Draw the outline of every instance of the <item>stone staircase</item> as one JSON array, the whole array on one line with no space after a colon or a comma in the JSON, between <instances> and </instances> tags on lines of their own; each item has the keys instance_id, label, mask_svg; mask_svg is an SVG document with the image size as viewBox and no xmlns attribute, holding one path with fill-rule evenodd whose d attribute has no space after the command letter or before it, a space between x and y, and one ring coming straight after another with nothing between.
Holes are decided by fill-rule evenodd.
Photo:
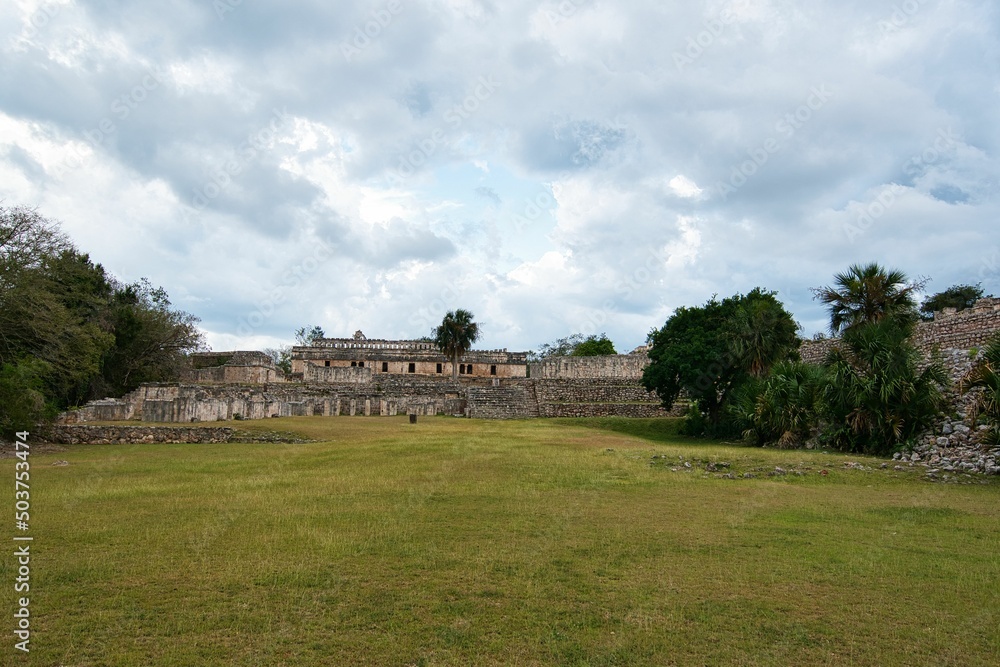
<instances>
[{"instance_id":1,"label":"stone staircase","mask_svg":"<svg viewBox=\"0 0 1000 667\"><path fill-rule=\"evenodd\" d=\"M537 398L534 392L534 383L527 382L523 383L485 386L472 386L468 388L467 395L468 416L473 418L486 419L515 419L539 417L539 412Z\"/></svg>"}]
</instances>

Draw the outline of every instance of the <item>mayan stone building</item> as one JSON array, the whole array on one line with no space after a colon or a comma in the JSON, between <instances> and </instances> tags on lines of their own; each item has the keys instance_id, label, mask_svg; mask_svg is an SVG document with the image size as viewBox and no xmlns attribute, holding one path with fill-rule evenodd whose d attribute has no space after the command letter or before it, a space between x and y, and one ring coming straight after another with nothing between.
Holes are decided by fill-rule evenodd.
<instances>
[{"instance_id":1,"label":"mayan stone building","mask_svg":"<svg viewBox=\"0 0 1000 667\"><path fill-rule=\"evenodd\" d=\"M297 346L292 349L292 379L314 381L353 377L335 369L367 369L370 373L356 373L357 377L389 375L449 376L453 373L451 361L442 353L434 342L425 340L402 340L368 339L360 330L351 338L324 338L315 340L311 346ZM487 378L522 378L527 376L527 354L509 352L505 349L495 350L471 350L461 357L458 370L459 376Z\"/></svg>"}]
</instances>

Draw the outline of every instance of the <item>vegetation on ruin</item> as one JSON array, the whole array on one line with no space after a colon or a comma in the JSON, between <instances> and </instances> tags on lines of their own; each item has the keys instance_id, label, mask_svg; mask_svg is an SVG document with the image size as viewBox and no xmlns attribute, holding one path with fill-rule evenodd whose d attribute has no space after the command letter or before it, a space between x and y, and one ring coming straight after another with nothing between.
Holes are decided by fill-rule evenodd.
<instances>
[{"instance_id":1,"label":"vegetation on ruin","mask_svg":"<svg viewBox=\"0 0 1000 667\"><path fill-rule=\"evenodd\" d=\"M990 426L988 440L991 445L1000 447L1000 333L996 333L982 352L982 356L962 379L959 388L963 394L973 392L973 400L971 404L971 418L974 423L981 418Z\"/></svg>"},{"instance_id":2,"label":"vegetation on ruin","mask_svg":"<svg viewBox=\"0 0 1000 667\"><path fill-rule=\"evenodd\" d=\"M528 361L536 362L555 357L576 356L597 356L618 354L612 342L603 331L600 335L594 334L587 336L581 333L575 333L548 343L542 344L539 348L528 353Z\"/></svg>"},{"instance_id":3,"label":"vegetation on ruin","mask_svg":"<svg viewBox=\"0 0 1000 667\"><path fill-rule=\"evenodd\" d=\"M928 297L921 303L920 313L923 320L933 320L934 314L947 308L954 308L959 311L971 308L979 298L983 298L985 294L981 284L974 285L964 284L958 284Z\"/></svg>"},{"instance_id":4,"label":"vegetation on ruin","mask_svg":"<svg viewBox=\"0 0 1000 667\"><path fill-rule=\"evenodd\" d=\"M76 249L55 223L28 208L0 206L0 435L53 416L57 411L92 399L123 395L143 383L175 379L186 352L201 348L203 344L195 316L173 309L165 291L144 280L129 284L122 283Z\"/></svg>"},{"instance_id":5,"label":"vegetation on ruin","mask_svg":"<svg viewBox=\"0 0 1000 667\"><path fill-rule=\"evenodd\" d=\"M232 665L748 665L993 665L999 652L996 593L1000 577L1000 517L995 510L998 479L959 478L967 484L929 483L916 468L882 469L880 460L819 452L750 448L678 437L676 421L611 419L492 421L443 418L313 418L240 422L245 429L290 431L317 442L291 444L85 446L32 455L33 512L32 664L185 667ZM0 558L0 579L13 581L15 563ZM3 459L0 473L13 478L13 459Z\"/></svg>"}]
</instances>

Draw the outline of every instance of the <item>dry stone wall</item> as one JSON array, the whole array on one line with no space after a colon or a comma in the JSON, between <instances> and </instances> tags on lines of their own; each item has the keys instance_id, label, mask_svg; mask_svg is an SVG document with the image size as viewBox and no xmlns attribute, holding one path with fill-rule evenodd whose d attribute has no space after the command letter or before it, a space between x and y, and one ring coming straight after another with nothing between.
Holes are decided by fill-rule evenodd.
<instances>
[{"instance_id":1,"label":"dry stone wall","mask_svg":"<svg viewBox=\"0 0 1000 667\"><path fill-rule=\"evenodd\" d=\"M64 444L130 444L153 443L219 443L230 442L235 434L233 428L217 427L159 427L123 426L62 425L53 425L38 434L40 440L48 442Z\"/></svg>"},{"instance_id":2,"label":"dry stone wall","mask_svg":"<svg viewBox=\"0 0 1000 667\"><path fill-rule=\"evenodd\" d=\"M938 313L933 321L918 323L912 339L915 346L927 356L936 348L940 350L957 349L966 351L984 346L993 335L1000 330L1000 298L986 298L978 300L973 308L957 312ZM799 351L804 362L817 364L823 361L827 353L839 340L827 339L803 341Z\"/></svg>"},{"instance_id":3,"label":"dry stone wall","mask_svg":"<svg viewBox=\"0 0 1000 667\"><path fill-rule=\"evenodd\" d=\"M650 362L645 352L625 355L608 355L585 357L557 357L544 360L530 365L530 377L534 379L584 379L633 380L638 381L642 376L643 369Z\"/></svg>"}]
</instances>

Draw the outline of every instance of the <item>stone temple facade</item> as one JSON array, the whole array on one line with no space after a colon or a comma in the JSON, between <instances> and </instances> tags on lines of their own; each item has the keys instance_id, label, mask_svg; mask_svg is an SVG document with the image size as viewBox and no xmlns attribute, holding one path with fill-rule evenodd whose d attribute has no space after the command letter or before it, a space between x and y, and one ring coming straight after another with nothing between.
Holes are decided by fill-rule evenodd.
<instances>
[{"instance_id":1,"label":"stone temple facade","mask_svg":"<svg viewBox=\"0 0 1000 667\"><path fill-rule=\"evenodd\" d=\"M351 338L326 338L315 340L311 346L294 347L292 351L292 379L316 381L334 380L350 376L335 369L368 369L372 378L385 375L451 376L452 363L433 342L424 340L400 340L368 339L360 330ZM458 371L462 377L495 378L527 377L527 354L510 352L503 350L470 351L460 359Z\"/></svg>"},{"instance_id":2,"label":"stone temple facade","mask_svg":"<svg viewBox=\"0 0 1000 667\"><path fill-rule=\"evenodd\" d=\"M643 349L632 354L550 360L528 365L527 353L473 349L459 359L458 378L453 380L451 363L431 341L370 339L358 330L352 338L324 338L293 349L291 374L285 375L266 354L254 351L211 352L191 355L191 365L179 383L146 384L122 398L96 401L64 415L65 422L111 421L182 422L251 419L282 416L390 416L399 414L450 415L493 419L572 416L617 416L650 417L667 415L656 395L645 390L639 382L648 359Z\"/></svg>"}]
</instances>

